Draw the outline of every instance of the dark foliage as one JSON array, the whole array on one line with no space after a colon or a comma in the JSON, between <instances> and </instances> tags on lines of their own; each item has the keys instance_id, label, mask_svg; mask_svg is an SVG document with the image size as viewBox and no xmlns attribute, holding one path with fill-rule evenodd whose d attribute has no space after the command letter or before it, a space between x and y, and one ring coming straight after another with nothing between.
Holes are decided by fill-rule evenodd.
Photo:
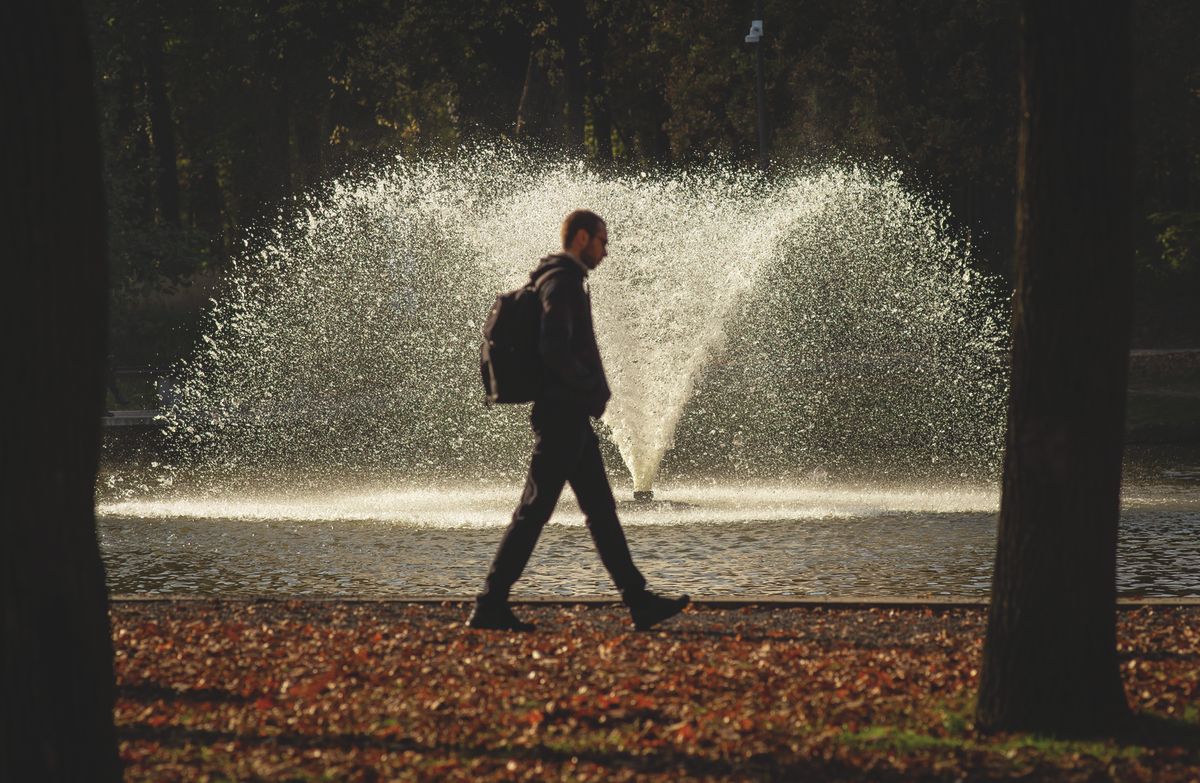
<instances>
[{"instance_id":1,"label":"dark foliage","mask_svg":"<svg viewBox=\"0 0 1200 783\"><path fill-rule=\"evenodd\" d=\"M102 0L93 5L112 216L115 350L119 365L164 361L188 344L215 272L288 197L340 172L401 152L445 152L472 140L504 137L583 155L598 166L653 167L721 159L753 165L756 154L753 46L744 43L751 4L673 0L473 0L467 5L367 0L226 0L197 4L163 4L137 0ZM989 267L1007 274L1011 263L1017 118L1016 5L1012 0L940 1L911 6L867 0L817 0L800 4L766 1L766 84L774 160L889 157L919 187L947 203ZM1140 0L1134 2L1138 149L1139 341L1160 344L1200 339L1194 299L1200 292L1200 50L1193 45L1200 7L1187 0Z\"/></svg>"}]
</instances>

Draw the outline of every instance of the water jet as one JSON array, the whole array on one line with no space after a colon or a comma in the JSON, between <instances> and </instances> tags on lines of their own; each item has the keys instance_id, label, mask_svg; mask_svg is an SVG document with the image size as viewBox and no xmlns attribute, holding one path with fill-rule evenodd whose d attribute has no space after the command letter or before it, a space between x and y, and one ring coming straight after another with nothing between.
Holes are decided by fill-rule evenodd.
<instances>
[{"instance_id":1,"label":"water jet","mask_svg":"<svg viewBox=\"0 0 1200 783\"><path fill-rule=\"evenodd\" d=\"M703 594L842 595L987 595L991 583L1005 391L1005 307L942 211L905 187L895 171L847 164L779 172L770 183L722 166L656 175L600 175L570 161L549 162L495 148L475 148L453 158L405 159L334 182L300 201L228 270L195 354L174 369L178 396L164 414L165 447L120 460L114 447L125 428L109 428L97 496L98 531L111 591L202 595L467 595L476 590L516 499L529 455L527 408L482 405L476 367L480 323L495 292L519 285L538 256L553 248L558 222L570 208L589 206L609 218L611 258L591 280L597 330L615 396L598 428L631 541L651 582ZM1195 556L1200 492L1125 484L1118 589L1137 595L1196 595L1200 579ZM520 586L528 594L594 594L611 589L568 491Z\"/></svg>"},{"instance_id":2,"label":"water jet","mask_svg":"<svg viewBox=\"0 0 1200 783\"><path fill-rule=\"evenodd\" d=\"M573 207L588 206L609 219L611 259L591 279L597 331L614 393L601 427L610 467L624 462L636 499L651 499L660 478L803 479L815 469L886 476L908 469L948 478L992 475L999 454L1004 392L1003 310L940 211L902 185L898 172L845 165L779 174L770 185L730 167L612 177L569 162L547 162L498 148L479 148L445 159L398 159L390 165L337 181L296 205L255 252L235 260L196 354L177 368L179 395L165 416L175 471L216 483L231 475L293 474L513 481L523 475L528 445L524 409L481 406L475 362L479 326L493 292L518 285L538 258L553 247L559 219Z\"/></svg>"}]
</instances>

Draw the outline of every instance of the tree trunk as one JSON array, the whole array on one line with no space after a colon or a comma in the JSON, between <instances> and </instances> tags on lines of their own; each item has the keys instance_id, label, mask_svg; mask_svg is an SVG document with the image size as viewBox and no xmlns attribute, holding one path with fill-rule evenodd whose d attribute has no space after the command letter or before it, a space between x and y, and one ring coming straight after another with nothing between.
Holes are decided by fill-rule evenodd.
<instances>
[{"instance_id":1,"label":"tree trunk","mask_svg":"<svg viewBox=\"0 0 1200 783\"><path fill-rule=\"evenodd\" d=\"M104 574L96 536L93 503L104 389L107 277L99 131L83 8L78 0L21 3L21 23L2 26L3 104L16 109L7 115L0 145L5 160L3 234L10 259L2 289L6 375L20 382L21 412L7 421L1 468L6 479L3 544L0 548L0 668L3 743L0 747L0 781L119 781L121 774L113 722L113 671Z\"/></svg>"},{"instance_id":2,"label":"tree trunk","mask_svg":"<svg viewBox=\"0 0 1200 783\"><path fill-rule=\"evenodd\" d=\"M166 86L163 62L161 23L158 11L154 11L152 17L147 22L144 44L145 71L147 91L147 107L156 161L156 178L159 213L164 223L173 226L180 226L180 194L175 133Z\"/></svg>"},{"instance_id":3,"label":"tree trunk","mask_svg":"<svg viewBox=\"0 0 1200 783\"><path fill-rule=\"evenodd\" d=\"M259 108L248 118L250 127L244 137L252 147L253 154L238 154L233 157L226 201L228 222L235 230L257 225L269 224L278 215L281 201L291 193L292 175L290 163L291 147L289 96L286 70L283 62L286 52L281 38L287 25L280 13L281 0L266 0L260 4L254 21L252 53L254 72L246 85L248 97Z\"/></svg>"},{"instance_id":4,"label":"tree trunk","mask_svg":"<svg viewBox=\"0 0 1200 783\"><path fill-rule=\"evenodd\" d=\"M531 39L530 51L528 56L523 84L518 104L513 134L515 138L520 138L526 135L529 122L528 116L532 100L533 81L535 76L535 69L537 68L535 43Z\"/></svg>"},{"instance_id":5,"label":"tree trunk","mask_svg":"<svg viewBox=\"0 0 1200 783\"><path fill-rule=\"evenodd\" d=\"M642 120L636 132L639 150L644 159L659 164L668 162L671 158L671 149L670 140L665 128L670 118L670 108L662 92L656 92L647 97L650 106L647 112L649 122Z\"/></svg>"},{"instance_id":6,"label":"tree trunk","mask_svg":"<svg viewBox=\"0 0 1200 783\"><path fill-rule=\"evenodd\" d=\"M117 156L113 162L114 168L122 168L135 171L140 170L150 151L148 135L137 109L139 85L145 84L134 76L135 66L127 62L120 65L115 83L116 107L114 132L117 138ZM131 199L133 215L141 224L150 224L154 218L154 196L153 189L143 176L137 176L134 180L135 184L134 195Z\"/></svg>"},{"instance_id":7,"label":"tree trunk","mask_svg":"<svg viewBox=\"0 0 1200 783\"><path fill-rule=\"evenodd\" d=\"M997 553L977 712L981 729L1037 731L1063 735L1099 734L1117 729L1129 716L1115 653L1115 568L1133 268L1131 205L1132 176L1131 83L1128 0L1099 4L1081 0L1047 3L1025 0L1022 5L1021 120L1019 148L1017 224L1017 285L1014 309L1011 390Z\"/></svg>"},{"instance_id":8,"label":"tree trunk","mask_svg":"<svg viewBox=\"0 0 1200 783\"><path fill-rule=\"evenodd\" d=\"M608 100L604 56L609 44L607 22L601 19L593 18L589 27L589 33L586 40L588 47L588 99L591 118L596 158L603 164L611 163L613 156L612 133L612 115Z\"/></svg>"},{"instance_id":9,"label":"tree trunk","mask_svg":"<svg viewBox=\"0 0 1200 783\"><path fill-rule=\"evenodd\" d=\"M560 0L556 4L557 32L563 55L563 71L566 101L566 150L571 154L581 156L584 152L584 139L585 119L584 115L585 93L584 72L582 63L581 40L585 23L585 11L582 0Z\"/></svg>"},{"instance_id":10,"label":"tree trunk","mask_svg":"<svg viewBox=\"0 0 1200 783\"><path fill-rule=\"evenodd\" d=\"M278 172L278 200L292 194L295 188L291 160L291 123L290 118L291 110L290 81L282 66L282 61L277 61L278 68L275 83L277 90L273 96L273 111L270 117L273 121L269 128L270 135L267 140L270 149L276 154L272 155L274 167Z\"/></svg>"},{"instance_id":11,"label":"tree trunk","mask_svg":"<svg viewBox=\"0 0 1200 783\"><path fill-rule=\"evenodd\" d=\"M199 173L193 180L191 197L189 201L192 219L192 226L213 237L220 235L223 229L223 213L224 209L223 194L220 186L218 168L211 159L203 162L199 167Z\"/></svg>"},{"instance_id":12,"label":"tree trunk","mask_svg":"<svg viewBox=\"0 0 1200 783\"><path fill-rule=\"evenodd\" d=\"M533 33L531 37L530 50L523 87L518 108L514 132L514 137L544 143L552 141L554 123L552 118L553 108L552 90L545 66L539 61L544 55L545 41L540 33Z\"/></svg>"},{"instance_id":13,"label":"tree trunk","mask_svg":"<svg viewBox=\"0 0 1200 783\"><path fill-rule=\"evenodd\" d=\"M319 183L322 170L324 143L324 135L322 131L322 120L325 108L322 103L320 94L317 90L297 85L292 92L299 95L292 116L296 146L298 184L302 187L311 187Z\"/></svg>"}]
</instances>

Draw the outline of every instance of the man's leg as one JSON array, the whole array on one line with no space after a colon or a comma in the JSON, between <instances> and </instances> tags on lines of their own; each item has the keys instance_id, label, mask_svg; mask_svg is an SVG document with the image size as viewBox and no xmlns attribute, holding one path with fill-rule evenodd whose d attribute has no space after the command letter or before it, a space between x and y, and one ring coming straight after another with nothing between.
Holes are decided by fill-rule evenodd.
<instances>
[{"instance_id":1,"label":"man's leg","mask_svg":"<svg viewBox=\"0 0 1200 783\"><path fill-rule=\"evenodd\" d=\"M586 438L579 460L568 478L585 515L588 527L604 564L630 610L635 627L641 630L647 630L681 612L690 600L686 595L670 598L646 590L646 581L634 564L616 510L616 506L604 467L597 439L589 421L586 425Z\"/></svg>"},{"instance_id":2,"label":"man's leg","mask_svg":"<svg viewBox=\"0 0 1200 783\"><path fill-rule=\"evenodd\" d=\"M524 491L491 565L484 590L477 598L478 605L506 605L511 589L525 568L544 526L552 514L572 466L578 461L584 433L575 422L558 410L539 403L534 409L531 420L535 438L534 447Z\"/></svg>"},{"instance_id":3,"label":"man's leg","mask_svg":"<svg viewBox=\"0 0 1200 783\"><path fill-rule=\"evenodd\" d=\"M590 423L585 420L584 441L580 458L567 478L585 515L587 525L603 563L617 587L628 602L636 599L645 591L646 581L634 563L616 511L616 505L604 466L597 437Z\"/></svg>"}]
</instances>

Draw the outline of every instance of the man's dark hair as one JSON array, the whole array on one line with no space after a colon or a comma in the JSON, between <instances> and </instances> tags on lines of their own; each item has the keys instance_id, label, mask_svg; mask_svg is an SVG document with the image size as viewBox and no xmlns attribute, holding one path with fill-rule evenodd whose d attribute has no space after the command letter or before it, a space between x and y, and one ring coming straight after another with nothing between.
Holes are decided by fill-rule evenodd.
<instances>
[{"instance_id":1,"label":"man's dark hair","mask_svg":"<svg viewBox=\"0 0 1200 783\"><path fill-rule=\"evenodd\" d=\"M589 210L580 209L574 211L567 215L562 224L562 245L564 249L568 247L572 239L579 229L583 229L591 236L595 236L605 222L600 216Z\"/></svg>"}]
</instances>

